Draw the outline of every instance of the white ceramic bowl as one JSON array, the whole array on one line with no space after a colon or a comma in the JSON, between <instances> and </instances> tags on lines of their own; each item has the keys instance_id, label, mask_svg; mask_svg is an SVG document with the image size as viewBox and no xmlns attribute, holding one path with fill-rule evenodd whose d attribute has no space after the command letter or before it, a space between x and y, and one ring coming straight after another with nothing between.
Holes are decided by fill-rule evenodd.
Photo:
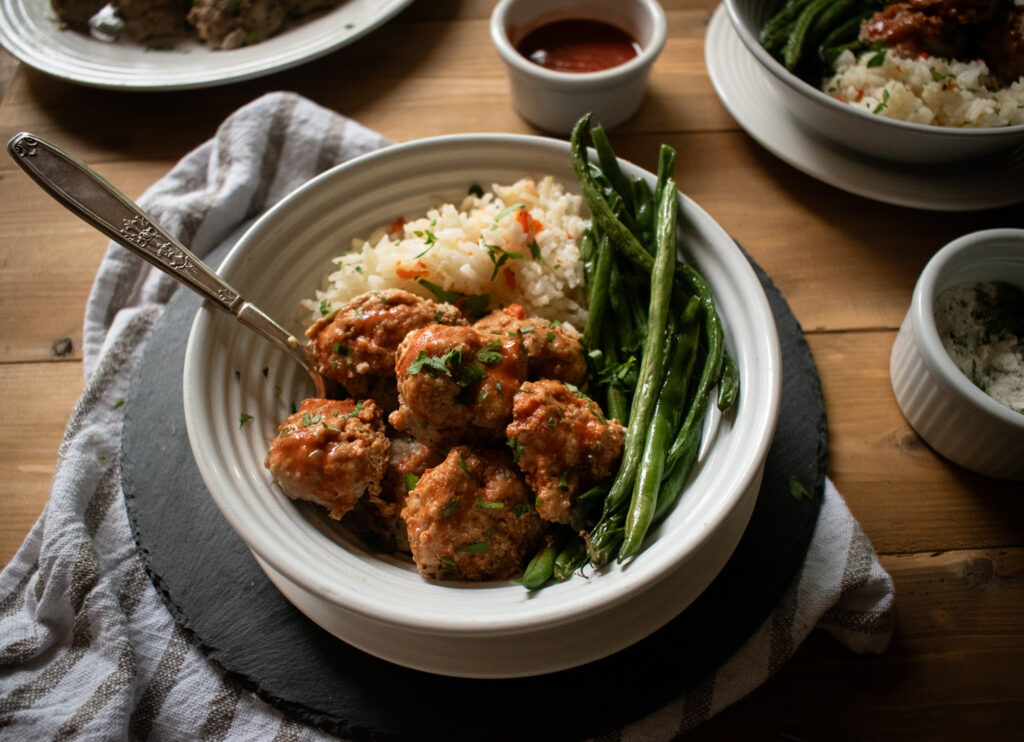
<instances>
[{"instance_id":1,"label":"white ceramic bowl","mask_svg":"<svg viewBox=\"0 0 1024 742\"><path fill-rule=\"evenodd\" d=\"M910 307L895 340L890 361L890 373L895 396L907 420L924 441L947 459L975 472L999 479L1024 481L1024 415L997 402L976 386L961 372L947 353L937 332L933 307L937 296L946 289L959 284L980 281L1001 281L1024 287L1024 229L995 229L972 233L951 242L934 255L923 271L915 287Z\"/></svg>"},{"instance_id":2,"label":"white ceramic bowl","mask_svg":"<svg viewBox=\"0 0 1024 742\"><path fill-rule=\"evenodd\" d=\"M642 103L651 67L663 49L667 36L667 25L664 12L657 0L500 0L491 15L490 29L493 42L507 69L513 101L517 111L525 120L546 131L565 135L584 113L593 113L593 122L610 129L629 119ZM579 18L606 22L627 32L638 42L642 50L636 57L621 65L605 70L587 73L570 73L547 69L525 58L515 47L528 33L545 24L555 21Z\"/></svg>"},{"instance_id":3,"label":"white ceramic bowl","mask_svg":"<svg viewBox=\"0 0 1024 742\"><path fill-rule=\"evenodd\" d=\"M680 197L682 253L704 274L716 296L727 338L742 376L742 390L736 410L722 418L711 404L701 458L687 493L630 564L612 566L590 579L577 577L532 594L515 584L428 583L408 561L371 553L316 507L290 501L273 485L263 463L266 449L290 403L312 394L312 386L296 363L224 314L204 307L196 317L186 352L183 395L188 432L198 468L218 507L283 594L322 627L354 646L398 664L441 674L472 677L509 677L546 673L596 660L636 642L676 616L706 588L732 554L753 509L780 405L780 350L769 304L751 267L730 237L688 198ZM402 144L356 159L309 182L266 214L243 237L220 266L220 273L250 299L298 333L304 327L296 303L312 294L338 254L382 224L420 214L444 201L461 201L471 184L510 183L523 176L550 174L576 190L566 141L511 135L459 135ZM626 162L625 174L654 177ZM243 412L254 418L240 426Z\"/></svg>"},{"instance_id":4,"label":"white ceramic bowl","mask_svg":"<svg viewBox=\"0 0 1024 742\"><path fill-rule=\"evenodd\" d=\"M975 158L1024 145L1024 125L982 129L952 128L910 123L882 117L835 99L791 73L759 43L760 29L781 5L781 1L751 0L723 0L733 25L744 44L757 61L767 72L777 95L783 98L787 110L810 131L832 142L871 157L909 163L948 163Z\"/></svg>"}]
</instances>

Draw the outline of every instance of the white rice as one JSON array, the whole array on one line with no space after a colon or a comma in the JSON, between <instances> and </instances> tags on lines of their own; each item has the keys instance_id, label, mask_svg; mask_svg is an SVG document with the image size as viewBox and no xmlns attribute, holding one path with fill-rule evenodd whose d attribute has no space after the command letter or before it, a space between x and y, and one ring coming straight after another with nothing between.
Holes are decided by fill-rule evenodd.
<instances>
[{"instance_id":1,"label":"white rice","mask_svg":"<svg viewBox=\"0 0 1024 742\"><path fill-rule=\"evenodd\" d=\"M911 59L899 57L891 50L883 52L869 51L857 57L847 49L836 59L834 75L823 82L822 89L836 99L853 104L878 115L909 122L951 127L984 128L1024 124L1024 77L1001 88L982 60L963 62L931 57ZM885 53L884 63L874 66L876 54Z\"/></svg>"},{"instance_id":2,"label":"white rice","mask_svg":"<svg viewBox=\"0 0 1024 742\"><path fill-rule=\"evenodd\" d=\"M525 178L509 186L494 185L488 193L467 196L459 206L448 203L428 211L425 216L379 228L367 240L354 240L352 250L334 259L337 270L329 274L315 298L302 302L315 319L346 304L351 298L368 291L397 287L427 298L438 298L422 281L467 295L490 294L490 308L516 303L523 305L529 315L565 322L582 329L586 318L583 278L578 242L590 222L582 215L583 197L568 193L563 185L549 176L539 182ZM520 217L518 205L526 206L526 214Z\"/></svg>"}]
</instances>

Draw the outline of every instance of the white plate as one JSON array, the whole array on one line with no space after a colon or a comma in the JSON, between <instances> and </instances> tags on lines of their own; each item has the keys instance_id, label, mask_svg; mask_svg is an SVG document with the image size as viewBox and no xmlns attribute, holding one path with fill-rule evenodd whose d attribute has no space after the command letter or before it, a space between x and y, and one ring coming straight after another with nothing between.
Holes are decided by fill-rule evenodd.
<instances>
[{"instance_id":1,"label":"white plate","mask_svg":"<svg viewBox=\"0 0 1024 742\"><path fill-rule=\"evenodd\" d=\"M409 562L370 553L354 539L332 527L320 509L296 505L273 486L263 463L268 443L292 401L308 395L311 385L297 364L222 313L203 307L196 316L186 352L183 388L185 419L198 468L216 504L284 595L313 620L343 640L382 659L429 672L470 677L514 677L555 671L598 659L634 643L675 617L709 585L732 553L752 512L779 408L781 362L778 339L768 301L750 265L728 234L690 199L680 195L681 251L704 275L716 297L727 339L744 384L735 410L724 417L710 404L701 460L685 493L633 562L609 565L597 576L573 578L535 593L505 582L470 585L422 580ZM525 176L551 174L575 190L568 144L561 140L510 135L459 135L399 144L350 161L307 183L264 215L239 241L217 271L260 307L298 333L304 322L295 320L299 299L310 295L336 255L376 227L464 197L471 184L508 183ZM622 163L627 177L655 178L632 164ZM253 417L240 428L241 412Z\"/></svg>"},{"instance_id":2,"label":"white plate","mask_svg":"<svg viewBox=\"0 0 1024 742\"><path fill-rule=\"evenodd\" d=\"M413 0L345 0L335 9L314 17L258 44L233 50L213 51L197 41L184 41L172 50L153 50L144 45L127 41L104 42L83 33L60 30L48 0L0 0L0 44L24 63L41 71L75 83L104 88L134 90L168 90L206 87L258 77L303 63L347 45L378 27L410 4Z\"/></svg>"},{"instance_id":3,"label":"white plate","mask_svg":"<svg viewBox=\"0 0 1024 742\"><path fill-rule=\"evenodd\" d=\"M774 155L806 174L845 191L886 203L928 210L966 211L1000 207L1024 201L1024 146L1010 155L952 166L914 166L870 159L827 142L803 127L783 106L781 100L772 94L773 88L768 73L762 69L735 32L724 6L720 5L713 15L705 39L706 63L711 81L726 108L746 132Z\"/></svg>"}]
</instances>

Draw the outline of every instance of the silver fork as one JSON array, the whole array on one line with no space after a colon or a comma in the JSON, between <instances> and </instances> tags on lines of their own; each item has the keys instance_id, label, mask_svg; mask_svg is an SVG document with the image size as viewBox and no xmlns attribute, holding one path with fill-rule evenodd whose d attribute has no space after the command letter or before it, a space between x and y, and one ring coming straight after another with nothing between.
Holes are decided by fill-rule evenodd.
<instances>
[{"instance_id":1,"label":"silver fork","mask_svg":"<svg viewBox=\"0 0 1024 742\"><path fill-rule=\"evenodd\" d=\"M159 268L209 301L212 305L233 315L240 322L282 349L299 362L312 379L318 397L326 397L327 382L312 365L306 346L257 307L249 302L179 241L159 225L141 208L81 161L41 137L23 131L8 141L8 150L15 161L49 194L84 221L105 234L112 240Z\"/></svg>"}]
</instances>

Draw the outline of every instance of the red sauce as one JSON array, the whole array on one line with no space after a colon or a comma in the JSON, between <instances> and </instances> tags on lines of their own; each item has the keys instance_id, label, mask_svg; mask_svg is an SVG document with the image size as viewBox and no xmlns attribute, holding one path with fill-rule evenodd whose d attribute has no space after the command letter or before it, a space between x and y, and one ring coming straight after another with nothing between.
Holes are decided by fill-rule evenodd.
<instances>
[{"instance_id":1,"label":"red sauce","mask_svg":"<svg viewBox=\"0 0 1024 742\"><path fill-rule=\"evenodd\" d=\"M515 48L525 57L535 63L552 70L564 72L583 73L604 70L623 64L639 54L642 48L629 34L615 26L599 21L580 19L566 19L544 25L528 33Z\"/></svg>"}]
</instances>

